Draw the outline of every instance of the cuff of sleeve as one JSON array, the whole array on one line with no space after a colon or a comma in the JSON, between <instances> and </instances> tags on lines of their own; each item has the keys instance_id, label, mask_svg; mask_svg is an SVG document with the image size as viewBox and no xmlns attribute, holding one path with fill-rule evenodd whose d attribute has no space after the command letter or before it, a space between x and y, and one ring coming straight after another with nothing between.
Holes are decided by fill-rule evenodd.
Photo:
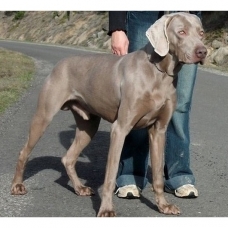
<instances>
[{"instance_id":1,"label":"cuff of sleeve","mask_svg":"<svg viewBox=\"0 0 228 228\"><path fill-rule=\"evenodd\" d=\"M125 35L127 33L126 30L120 29L114 29L116 30L112 30L107 33L107 35L111 36L113 32L117 31L121 31L125 32Z\"/></svg>"}]
</instances>

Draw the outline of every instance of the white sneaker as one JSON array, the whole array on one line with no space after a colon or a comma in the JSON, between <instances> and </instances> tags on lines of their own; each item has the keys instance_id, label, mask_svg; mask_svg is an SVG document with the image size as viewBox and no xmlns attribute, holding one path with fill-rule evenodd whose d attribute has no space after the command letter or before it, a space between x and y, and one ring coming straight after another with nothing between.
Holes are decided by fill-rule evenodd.
<instances>
[{"instance_id":1,"label":"white sneaker","mask_svg":"<svg viewBox=\"0 0 228 228\"><path fill-rule=\"evenodd\" d=\"M197 198L198 196L198 190L194 187L196 186L189 184L185 184L187 185L184 185L180 187L175 190L172 190L166 187L165 188L165 192L174 194L176 196L182 198Z\"/></svg>"},{"instance_id":2,"label":"white sneaker","mask_svg":"<svg viewBox=\"0 0 228 228\"><path fill-rule=\"evenodd\" d=\"M116 190L115 194L120 198L134 199L139 198L140 198L140 195L141 189L135 185L125 185L127 186L120 187Z\"/></svg>"}]
</instances>

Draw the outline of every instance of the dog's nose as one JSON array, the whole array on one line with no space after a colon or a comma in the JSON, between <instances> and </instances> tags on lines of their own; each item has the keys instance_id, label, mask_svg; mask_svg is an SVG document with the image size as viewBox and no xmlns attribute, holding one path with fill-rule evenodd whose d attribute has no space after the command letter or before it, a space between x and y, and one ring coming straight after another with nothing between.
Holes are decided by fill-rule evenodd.
<instances>
[{"instance_id":1,"label":"dog's nose","mask_svg":"<svg viewBox=\"0 0 228 228\"><path fill-rule=\"evenodd\" d=\"M207 53L207 49L203 46L197 48L195 54L196 52L196 56L200 59L204 59L206 57Z\"/></svg>"}]
</instances>

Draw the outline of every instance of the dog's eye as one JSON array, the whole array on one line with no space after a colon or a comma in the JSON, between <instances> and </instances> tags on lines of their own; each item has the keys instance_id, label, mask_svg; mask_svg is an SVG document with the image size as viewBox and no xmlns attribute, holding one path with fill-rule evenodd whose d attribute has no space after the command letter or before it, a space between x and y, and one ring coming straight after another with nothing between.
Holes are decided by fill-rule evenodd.
<instances>
[{"instance_id":1,"label":"dog's eye","mask_svg":"<svg viewBox=\"0 0 228 228\"><path fill-rule=\"evenodd\" d=\"M202 36L204 36L204 31L200 31L200 36L204 37Z\"/></svg>"},{"instance_id":2,"label":"dog's eye","mask_svg":"<svg viewBox=\"0 0 228 228\"><path fill-rule=\"evenodd\" d=\"M178 35L185 35L186 34L184 30L180 30L178 33L180 34Z\"/></svg>"}]
</instances>

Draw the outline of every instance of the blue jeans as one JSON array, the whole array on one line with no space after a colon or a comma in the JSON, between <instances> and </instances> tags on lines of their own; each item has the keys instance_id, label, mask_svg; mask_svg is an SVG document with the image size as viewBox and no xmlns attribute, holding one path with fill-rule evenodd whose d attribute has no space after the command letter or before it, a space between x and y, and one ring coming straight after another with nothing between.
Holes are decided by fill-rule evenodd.
<instances>
[{"instance_id":1,"label":"blue jeans","mask_svg":"<svg viewBox=\"0 0 228 228\"><path fill-rule=\"evenodd\" d=\"M165 164L164 168L165 180L165 186L172 190L173 190L185 184L194 184L196 182L190 167L190 157L189 148L190 144L189 125L189 118L191 107L192 95L196 77L197 65L193 64L185 64L182 68L178 75L177 87L177 106L167 130L165 153ZM141 129L139 130L132 130L126 138L120 160L116 183L117 187L133 184L137 185L139 188L143 189L146 185L148 181L146 177L147 175L149 152L149 142L147 129ZM127 33L129 40L129 52L132 52L145 46L149 42L145 34L146 30L158 19L163 15L163 12L157 11L137 11L135 12L128 12L127 19Z\"/></svg>"}]
</instances>

